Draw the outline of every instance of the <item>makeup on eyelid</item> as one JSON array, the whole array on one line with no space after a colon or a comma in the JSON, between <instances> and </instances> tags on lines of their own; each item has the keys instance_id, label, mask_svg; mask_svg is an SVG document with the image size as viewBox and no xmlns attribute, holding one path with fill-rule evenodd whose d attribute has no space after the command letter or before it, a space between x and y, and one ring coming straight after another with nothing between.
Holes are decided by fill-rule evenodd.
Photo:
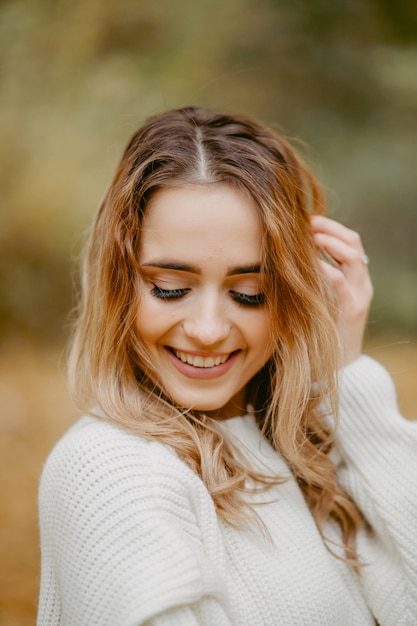
<instances>
[{"instance_id":1,"label":"makeup on eyelid","mask_svg":"<svg viewBox=\"0 0 417 626\"><path fill-rule=\"evenodd\" d=\"M187 295L192 290L189 288L164 289L155 284L154 284L150 291L151 295L162 300L169 301L177 300ZM229 290L229 295L236 303L247 306L262 306L265 302L264 294L260 293L254 294L255 295L238 292L234 290Z\"/></svg>"},{"instance_id":2,"label":"makeup on eyelid","mask_svg":"<svg viewBox=\"0 0 417 626\"><path fill-rule=\"evenodd\" d=\"M186 280L181 276L176 275L181 273L175 269L173 278L162 275L156 270L154 266L147 265L141 268L141 270L146 282L149 282L150 293L155 297L167 301L177 300L189 294L198 284L200 273L192 280ZM225 288L230 297L239 304L250 306L262 306L265 302L265 296L259 289L259 277L260 271L256 271L256 278L248 278L249 272L244 272L243 277L232 274L232 278L227 278ZM172 266L182 266L182 264L169 264Z\"/></svg>"}]
</instances>

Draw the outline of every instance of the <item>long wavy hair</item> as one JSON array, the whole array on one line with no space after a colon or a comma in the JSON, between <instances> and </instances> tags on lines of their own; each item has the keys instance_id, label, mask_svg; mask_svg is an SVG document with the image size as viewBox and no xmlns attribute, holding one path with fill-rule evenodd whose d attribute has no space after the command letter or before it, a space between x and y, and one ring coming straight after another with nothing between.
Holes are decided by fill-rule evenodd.
<instances>
[{"instance_id":1,"label":"long wavy hair","mask_svg":"<svg viewBox=\"0 0 417 626\"><path fill-rule=\"evenodd\" d=\"M77 404L87 412L95 405L105 418L146 438L157 440L169 446L201 477L213 499L218 515L232 525L245 524L250 516L244 493L248 477L267 488L272 480L255 472L228 440L218 422L207 415L174 405L160 383L136 329L138 302L138 256L143 218L151 197L161 189L183 184L219 183L232 185L250 195L256 205L263 227L262 265L267 268L267 301L273 329L274 352L269 361L248 385L249 398L262 431L287 462L298 482L322 535L326 521L333 517L341 527L346 562L356 566L355 536L361 523L361 515L354 502L338 484L335 467L329 455L332 445L334 428L328 424L329 412L337 416L337 379L340 349L336 324L337 308L332 292L322 270L309 223L309 215L325 212L325 203L319 184L288 142L276 133L245 117L223 114L200 108L189 107L153 116L133 135L125 150L111 185L102 202L92 229L84 262L82 297L69 363L70 384Z\"/></svg>"}]
</instances>

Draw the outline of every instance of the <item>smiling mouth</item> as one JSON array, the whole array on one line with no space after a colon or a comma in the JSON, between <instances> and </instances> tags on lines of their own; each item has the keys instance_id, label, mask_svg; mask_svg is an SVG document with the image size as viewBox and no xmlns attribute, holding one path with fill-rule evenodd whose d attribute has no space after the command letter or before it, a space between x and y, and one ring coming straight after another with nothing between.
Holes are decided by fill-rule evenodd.
<instances>
[{"instance_id":1,"label":"smiling mouth","mask_svg":"<svg viewBox=\"0 0 417 626\"><path fill-rule=\"evenodd\" d=\"M210 356L204 357L199 355L195 355L185 352L177 350L170 348L171 352L182 362L197 368L212 368L222 364L226 362L234 352L223 355L214 356Z\"/></svg>"}]
</instances>

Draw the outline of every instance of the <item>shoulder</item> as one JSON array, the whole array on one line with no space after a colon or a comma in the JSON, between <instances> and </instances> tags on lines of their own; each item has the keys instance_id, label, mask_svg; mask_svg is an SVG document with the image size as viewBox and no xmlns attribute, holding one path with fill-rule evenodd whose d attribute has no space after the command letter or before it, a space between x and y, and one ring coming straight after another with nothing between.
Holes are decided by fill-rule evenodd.
<instances>
[{"instance_id":1,"label":"shoulder","mask_svg":"<svg viewBox=\"0 0 417 626\"><path fill-rule=\"evenodd\" d=\"M395 393L395 389L394 384L390 375L384 366L378 361L366 354L363 354L344 368L341 372L341 380L346 384L354 384L366 386L370 384L377 386L383 385L386 389L387 385L390 393Z\"/></svg>"},{"instance_id":2,"label":"shoulder","mask_svg":"<svg viewBox=\"0 0 417 626\"><path fill-rule=\"evenodd\" d=\"M174 466L182 470L185 466L172 449L156 441L152 441L126 430L106 420L92 417L84 416L73 425L56 444L49 456L45 466L46 471L50 466L59 467L63 470L72 470L75 462L80 469L87 466L96 468L105 467L107 474L113 466L121 467L142 467L146 471L153 459L168 466L171 470Z\"/></svg>"},{"instance_id":3,"label":"shoulder","mask_svg":"<svg viewBox=\"0 0 417 626\"><path fill-rule=\"evenodd\" d=\"M390 375L383 365L369 356L362 355L342 370L340 374L340 394L341 402L349 405L353 398L365 400L368 403L376 402L386 404L393 407L397 407L397 399L395 385Z\"/></svg>"},{"instance_id":4,"label":"shoulder","mask_svg":"<svg viewBox=\"0 0 417 626\"><path fill-rule=\"evenodd\" d=\"M177 508L180 503L192 499L194 492L205 488L200 480L172 449L156 441L150 441L106 421L89 417L83 417L64 435L51 452L43 469L40 486L40 499L41 515L43 508L92 511L96 513L98 509L136 506L140 501L142 514L148 509L168 508L170 501ZM166 494L171 494L171 498L167 499Z\"/></svg>"},{"instance_id":5,"label":"shoulder","mask_svg":"<svg viewBox=\"0 0 417 626\"><path fill-rule=\"evenodd\" d=\"M373 471L382 472L382 466L387 468L402 463L399 461L409 455L415 458L415 448L417 441L417 422L403 418L398 407L395 385L389 373L380 363L368 356L363 355L343 370L341 374L339 417L337 432L337 439L351 460L356 459L363 471L366 465L374 467Z\"/></svg>"},{"instance_id":6,"label":"shoulder","mask_svg":"<svg viewBox=\"0 0 417 626\"><path fill-rule=\"evenodd\" d=\"M51 458L64 458L70 455L74 455L81 457L85 455L91 458L108 455L119 454L121 451L132 450L145 452L148 448L148 440L133 433L103 418L86 416L83 416L68 430L56 444L48 458L48 462ZM163 446L158 446L160 452L162 452Z\"/></svg>"},{"instance_id":7,"label":"shoulder","mask_svg":"<svg viewBox=\"0 0 417 626\"><path fill-rule=\"evenodd\" d=\"M166 609L198 600L206 587L210 593L219 586L215 575L208 572L207 555L220 561L221 546L214 506L209 494L199 477L168 447L156 441L149 441L103 420L82 417L59 441L47 459L41 481L39 499L42 563L41 607L48 611L50 597L54 606L62 607L63 623L109 623L138 624Z\"/></svg>"}]
</instances>

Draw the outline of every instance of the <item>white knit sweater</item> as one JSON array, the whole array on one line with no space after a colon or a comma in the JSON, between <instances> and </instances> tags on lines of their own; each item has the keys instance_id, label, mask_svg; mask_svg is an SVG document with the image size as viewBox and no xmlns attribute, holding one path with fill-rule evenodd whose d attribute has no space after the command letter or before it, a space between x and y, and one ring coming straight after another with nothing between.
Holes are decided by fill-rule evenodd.
<instances>
[{"instance_id":1,"label":"white knit sweater","mask_svg":"<svg viewBox=\"0 0 417 626\"><path fill-rule=\"evenodd\" d=\"M223 422L230 436L237 439L255 468L288 477L286 482L252 498L267 503L255 508L269 531L269 539L258 530L236 530L218 519L211 498L201 480L168 448L157 442L149 442L98 419L83 417L56 446L45 465L40 488L40 510L42 569L38 626L93 626L227 626L358 626L373 625L375 617L381 626L415 626L417 622L417 423L406 421L398 414L393 383L382 366L364 355L343 371L341 387L341 411L336 452L340 482L352 493L372 528L359 534L359 556L367 564L359 577L326 549L299 488L279 454L261 437L251 414ZM340 542L338 527L328 524L325 535Z\"/></svg>"}]
</instances>

